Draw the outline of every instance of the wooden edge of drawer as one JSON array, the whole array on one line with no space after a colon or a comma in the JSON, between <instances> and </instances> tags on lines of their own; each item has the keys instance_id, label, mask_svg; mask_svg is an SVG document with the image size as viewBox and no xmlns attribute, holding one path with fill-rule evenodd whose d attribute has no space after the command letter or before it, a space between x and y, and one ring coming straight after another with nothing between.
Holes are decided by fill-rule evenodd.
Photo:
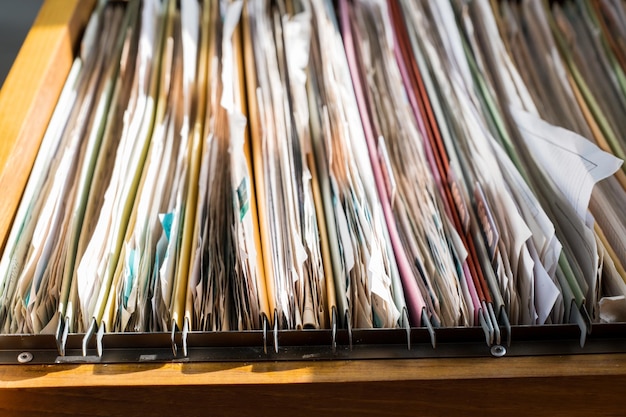
<instances>
[{"instance_id":1,"label":"wooden edge of drawer","mask_svg":"<svg viewBox=\"0 0 626 417\"><path fill-rule=\"evenodd\" d=\"M617 378L626 384L626 354L594 354L528 357L490 358L441 358L434 359L388 360L252 362L164 363L55 365L10 365L0 366L0 385L1 389L20 388L42 388L98 386L102 387L131 386L259 385L359 383L377 383L397 381L456 381L467 380L510 379Z\"/></svg>"},{"instance_id":2,"label":"wooden edge of drawer","mask_svg":"<svg viewBox=\"0 0 626 417\"><path fill-rule=\"evenodd\" d=\"M0 365L0 389L31 389L96 387L183 386L225 386L305 384L351 384L411 381L452 381L530 379L563 380L569 377L619 379L623 382L626 377L626 354L503 358L380 360L295 362L223 363L186 363L98 365ZM0 92L0 205L0 247L4 246L8 233L42 138L74 56L75 47L96 0L46 0Z\"/></svg>"},{"instance_id":3,"label":"wooden edge of drawer","mask_svg":"<svg viewBox=\"0 0 626 417\"><path fill-rule=\"evenodd\" d=\"M73 61L75 48L95 4L95 0L45 0L0 91L0 188L1 192L0 205L0 248L3 248L42 139L67 75Z\"/></svg>"}]
</instances>

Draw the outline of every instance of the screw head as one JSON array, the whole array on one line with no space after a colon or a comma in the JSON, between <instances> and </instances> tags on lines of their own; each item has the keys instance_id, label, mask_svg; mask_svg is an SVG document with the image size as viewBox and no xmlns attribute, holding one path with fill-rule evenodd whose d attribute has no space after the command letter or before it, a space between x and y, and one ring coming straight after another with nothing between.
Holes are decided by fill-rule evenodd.
<instances>
[{"instance_id":1,"label":"screw head","mask_svg":"<svg viewBox=\"0 0 626 417\"><path fill-rule=\"evenodd\" d=\"M500 345L493 345L490 350L493 357L501 357L505 356L506 352L506 348L504 346Z\"/></svg>"}]
</instances>

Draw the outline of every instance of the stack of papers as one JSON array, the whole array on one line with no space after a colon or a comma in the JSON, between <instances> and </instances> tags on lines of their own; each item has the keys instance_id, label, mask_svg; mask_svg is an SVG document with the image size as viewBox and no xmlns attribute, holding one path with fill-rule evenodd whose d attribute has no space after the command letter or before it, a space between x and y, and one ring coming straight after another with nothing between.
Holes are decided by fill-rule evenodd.
<instances>
[{"instance_id":1,"label":"stack of papers","mask_svg":"<svg viewBox=\"0 0 626 417\"><path fill-rule=\"evenodd\" d=\"M500 343L501 329L514 325L576 324L586 331L593 323L626 321L626 137L626 5L614 0L518 1L244 0L132 0L128 2L100 2L87 26L82 44L44 138L0 262L0 331L6 334L204 331L241 331L259 329L310 329L481 326L489 343Z\"/></svg>"}]
</instances>

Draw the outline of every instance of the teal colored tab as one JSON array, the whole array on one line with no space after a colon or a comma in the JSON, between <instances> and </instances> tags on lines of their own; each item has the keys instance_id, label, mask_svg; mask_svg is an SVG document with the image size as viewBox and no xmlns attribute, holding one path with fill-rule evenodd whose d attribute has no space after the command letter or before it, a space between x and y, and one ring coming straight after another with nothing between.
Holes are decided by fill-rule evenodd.
<instances>
[{"instance_id":1,"label":"teal colored tab","mask_svg":"<svg viewBox=\"0 0 626 417\"><path fill-rule=\"evenodd\" d=\"M175 213L171 212L169 213L161 214L159 217L167 238L169 242L170 238L170 237L172 226L174 219L174 214Z\"/></svg>"}]
</instances>

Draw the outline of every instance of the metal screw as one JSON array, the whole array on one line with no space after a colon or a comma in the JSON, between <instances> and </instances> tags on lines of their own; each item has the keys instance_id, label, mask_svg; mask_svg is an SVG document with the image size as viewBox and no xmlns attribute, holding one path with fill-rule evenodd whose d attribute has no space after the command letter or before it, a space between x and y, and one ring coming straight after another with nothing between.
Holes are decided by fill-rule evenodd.
<instances>
[{"instance_id":1,"label":"metal screw","mask_svg":"<svg viewBox=\"0 0 626 417\"><path fill-rule=\"evenodd\" d=\"M497 357L503 357L506 353L506 349L504 346L500 345L495 345L490 348L492 356Z\"/></svg>"},{"instance_id":2,"label":"metal screw","mask_svg":"<svg viewBox=\"0 0 626 417\"><path fill-rule=\"evenodd\" d=\"M29 363L33 358L33 354L29 352L23 352L19 354L17 358L18 362L23 364L25 363Z\"/></svg>"}]
</instances>

